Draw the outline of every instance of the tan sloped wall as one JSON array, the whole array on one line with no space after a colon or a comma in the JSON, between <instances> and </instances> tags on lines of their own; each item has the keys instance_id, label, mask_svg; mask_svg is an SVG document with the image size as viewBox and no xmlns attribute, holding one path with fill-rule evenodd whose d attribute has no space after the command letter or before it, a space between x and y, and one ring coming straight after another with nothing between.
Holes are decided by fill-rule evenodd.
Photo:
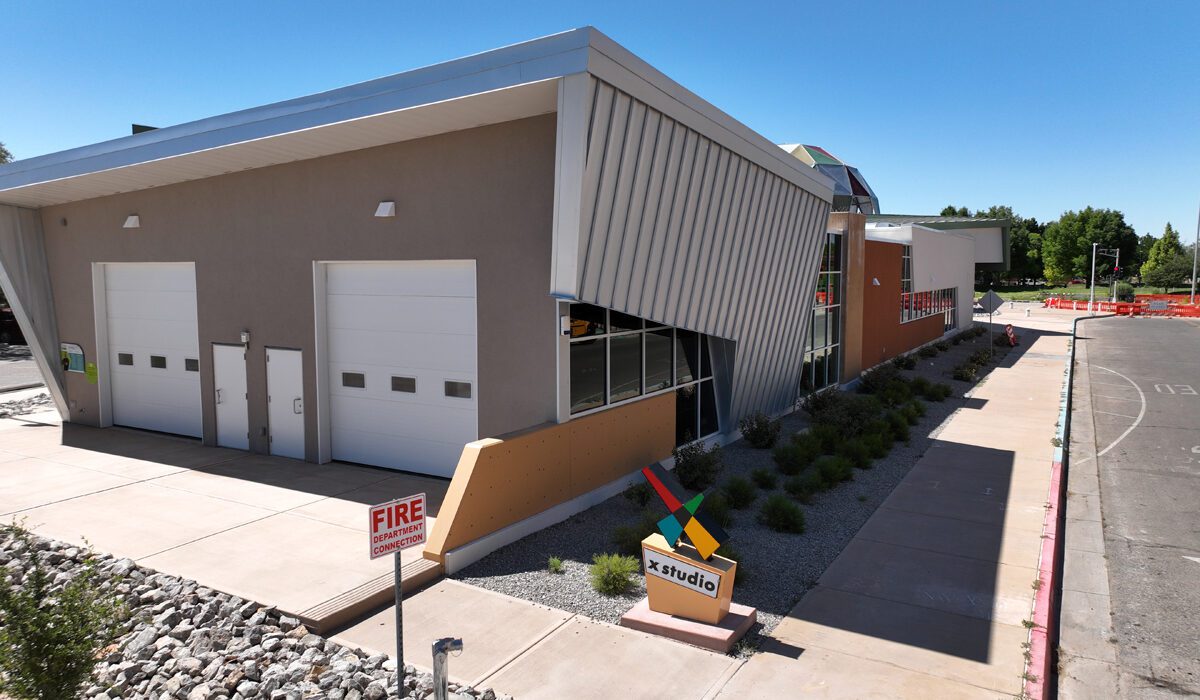
<instances>
[{"instance_id":1,"label":"tan sloped wall","mask_svg":"<svg viewBox=\"0 0 1200 700\"><path fill-rule=\"evenodd\" d=\"M675 392L670 392L559 424L547 423L527 430L469 443L465 447L425 548L425 557L444 563L447 552L586 493L670 455L675 437Z\"/></svg>"}]
</instances>

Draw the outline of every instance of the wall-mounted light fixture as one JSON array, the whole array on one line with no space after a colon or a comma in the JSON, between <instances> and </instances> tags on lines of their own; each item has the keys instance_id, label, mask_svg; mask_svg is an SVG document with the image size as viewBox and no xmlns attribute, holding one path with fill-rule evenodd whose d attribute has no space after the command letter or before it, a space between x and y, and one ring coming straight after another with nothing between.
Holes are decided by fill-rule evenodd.
<instances>
[{"instance_id":1,"label":"wall-mounted light fixture","mask_svg":"<svg viewBox=\"0 0 1200 700\"><path fill-rule=\"evenodd\" d=\"M250 333L247 329L240 332L240 340L243 345L248 345L250 341Z\"/></svg>"},{"instance_id":2,"label":"wall-mounted light fixture","mask_svg":"<svg viewBox=\"0 0 1200 700\"><path fill-rule=\"evenodd\" d=\"M128 215L122 227L128 229L140 228L140 216L136 214Z\"/></svg>"},{"instance_id":3,"label":"wall-mounted light fixture","mask_svg":"<svg viewBox=\"0 0 1200 700\"><path fill-rule=\"evenodd\" d=\"M396 213L395 201L380 201L376 210L374 216L378 218L384 218L395 217Z\"/></svg>"},{"instance_id":4,"label":"wall-mounted light fixture","mask_svg":"<svg viewBox=\"0 0 1200 700\"><path fill-rule=\"evenodd\" d=\"M872 285L875 286L880 286L880 282L879 282L878 278L874 277L872 279Z\"/></svg>"}]
</instances>

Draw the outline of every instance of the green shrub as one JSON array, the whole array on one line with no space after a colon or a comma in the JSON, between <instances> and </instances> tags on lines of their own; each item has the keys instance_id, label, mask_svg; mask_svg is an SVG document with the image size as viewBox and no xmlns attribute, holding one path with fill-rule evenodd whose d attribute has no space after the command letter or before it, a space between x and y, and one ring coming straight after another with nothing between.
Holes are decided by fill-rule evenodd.
<instances>
[{"instance_id":1,"label":"green shrub","mask_svg":"<svg viewBox=\"0 0 1200 700\"><path fill-rule=\"evenodd\" d=\"M904 417L910 426L914 426L920 422L921 414L917 411L916 406L919 402L911 402L896 410L898 410Z\"/></svg>"},{"instance_id":2,"label":"green shrub","mask_svg":"<svg viewBox=\"0 0 1200 700\"><path fill-rule=\"evenodd\" d=\"M590 568L591 582L594 589L601 594L612 596L626 593L634 587L634 575L639 571L639 561L636 557L617 554L598 554L593 557L593 563Z\"/></svg>"},{"instance_id":3,"label":"green shrub","mask_svg":"<svg viewBox=\"0 0 1200 700\"><path fill-rule=\"evenodd\" d=\"M834 426L826 424L816 424L809 428L805 434L815 441L819 446L820 454L833 454L843 438L843 434L838 431Z\"/></svg>"},{"instance_id":4,"label":"green shrub","mask_svg":"<svg viewBox=\"0 0 1200 700\"><path fill-rule=\"evenodd\" d=\"M761 509L759 518L761 522L771 529L782 532L799 534L804 532L805 526L803 511L793 502L781 494L776 493L767 498Z\"/></svg>"},{"instance_id":5,"label":"green shrub","mask_svg":"<svg viewBox=\"0 0 1200 700\"><path fill-rule=\"evenodd\" d=\"M859 390L862 393L878 393L889 384L895 380L900 379L899 371L893 364L882 364L864 373L860 379Z\"/></svg>"},{"instance_id":6,"label":"green shrub","mask_svg":"<svg viewBox=\"0 0 1200 700\"><path fill-rule=\"evenodd\" d=\"M755 485L749 480L740 476L735 476L728 479L724 485L723 490L730 507L734 509L742 509L750 505L757 498L757 491Z\"/></svg>"},{"instance_id":7,"label":"green shrub","mask_svg":"<svg viewBox=\"0 0 1200 700\"><path fill-rule=\"evenodd\" d=\"M945 340L941 340L934 344L938 351L943 352L947 352L950 348L950 344Z\"/></svg>"},{"instance_id":8,"label":"green shrub","mask_svg":"<svg viewBox=\"0 0 1200 700\"><path fill-rule=\"evenodd\" d=\"M60 587L54 583L57 573L43 568L32 535L14 523L0 531L0 539L12 538L24 542L24 548L13 552L14 560L21 563L20 569L9 573L26 572L22 583L19 573L16 582L10 583L5 576L0 576L0 683L0 693L13 697L52 699L77 697L97 664L99 652L122 632L129 613L121 598L100 578L92 552L87 553L77 575Z\"/></svg>"},{"instance_id":9,"label":"green shrub","mask_svg":"<svg viewBox=\"0 0 1200 700\"><path fill-rule=\"evenodd\" d=\"M844 398L844 394L840 391L836 389L828 389L807 395L803 401L802 405L804 410L811 416L817 416L827 411L833 406L840 402Z\"/></svg>"},{"instance_id":10,"label":"green shrub","mask_svg":"<svg viewBox=\"0 0 1200 700\"><path fill-rule=\"evenodd\" d=\"M913 370L916 366L916 359L908 355L899 355L892 359L892 365L898 369L905 370Z\"/></svg>"},{"instance_id":11,"label":"green shrub","mask_svg":"<svg viewBox=\"0 0 1200 700\"><path fill-rule=\"evenodd\" d=\"M973 365L967 364L956 367L953 371L952 378L956 380L970 383L976 381L978 373L977 368Z\"/></svg>"},{"instance_id":12,"label":"green shrub","mask_svg":"<svg viewBox=\"0 0 1200 700\"><path fill-rule=\"evenodd\" d=\"M867 395L851 395L845 394L842 399L814 417L814 424L832 426L840 436L850 436L859 434L864 424L880 416L884 411L884 406L878 397Z\"/></svg>"},{"instance_id":13,"label":"green shrub","mask_svg":"<svg viewBox=\"0 0 1200 700\"><path fill-rule=\"evenodd\" d=\"M702 502L700 509L707 514L718 524L723 528L727 528L731 525L732 521L729 502L723 492L719 490L714 490L706 495Z\"/></svg>"},{"instance_id":14,"label":"green shrub","mask_svg":"<svg viewBox=\"0 0 1200 700\"><path fill-rule=\"evenodd\" d=\"M895 380L882 389L878 395L882 402L887 405L894 407L905 403L912 398L912 391L908 383L902 380Z\"/></svg>"},{"instance_id":15,"label":"green shrub","mask_svg":"<svg viewBox=\"0 0 1200 700\"><path fill-rule=\"evenodd\" d=\"M981 349L974 352L969 358L970 362L981 367L985 366L990 363L993 356L991 352L987 349Z\"/></svg>"},{"instance_id":16,"label":"green shrub","mask_svg":"<svg viewBox=\"0 0 1200 700\"><path fill-rule=\"evenodd\" d=\"M879 435L890 450L890 446L896 439L891 430L890 425L885 417L881 416L880 418L873 420L863 428L863 435Z\"/></svg>"},{"instance_id":17,"label":"green shrub","mask_svg":"<svg viewBox=\"0 0 1200 700\"><path fill-rule=\"evenodd\" d=\"M730 543L724 543L714 553L719 556L734 561L737 565L734 582L737 584L743 582L748 575L741 559L740 554Z\"/></svg>"},{"instance_id":18,"label":"green shrub","mask_svg":"<svg viewBox=\"0 0 1200 700\"><path fill-rule=\"evenodd\" d=\"M812 496L826 488L821 474L816 469L806 473L792 477L785 481L783 487L785 492L792 497L806 503L810 501Z\"/></svg>"},{"instance_id":19,"label":"green shrub","mask_svg":"<svg viewBox=\"0 0 1200 700\"><path fill-rule=\"evenodd\" d=\"M849 459L839 456L823 456L814 463L814 471L820 474L826 488L831 488L839 483L853 478L853 465Z\"/></svg>"},{"instance_id":20,"label":"green shrub","mask_svg":"<svg viewBox=\"0 0 1200 700\"><path fill-rule=\"evenodd\" d=\"M722 467L722 454L719 446L714 446L710 449L706 448L703 443L697 442L674 448L673 453L675 460L674 472L680 483L686 488L693 491L702 491L710 487L715 481Z\"/></svg>"},{"instance_id":21,"label":"green shrub","mask_svg":"<svg viewBox=\"0 0 1200 700\"><path fill-rule=\"evenodd\" d=\"M958 333L951 337L951 341L952 345L957 346L962 342L964 338L962 333Z\"/></svg>"},{"instance_id":22,"label":"green shrub","mask_svg":"<svg viewBox=\"0 0 1200 700\"><path fill-rule=\"evenodd\" d=\"M927 345L923 347L918 351L918 355L923 358L930 359L937 356L938 350L936 347Z\"/></svg>"},{"instance_id":23,"label":"green shrub","mask_svg":"<svg viewBox=\"0 0 1200 700\"><path fill-rule=\"evenodd\" d=\"M764 490L770 490L774 489L777 483L777 478L775 472L766 468L757 468L752 471L751 477L755 484L760 488Z\"/></svg>"},{"instance_id":24,"label":"green shrub","mask_svg":"<svg viewBox=\"0 0 1200 700\"><path fill-rule=\"evenodd\" d=\"M759 410L751 415L742 418L739 422L739 428L744 439L752 446L756 448L765 449L774 446L779 436L781 429L780 421L771 419Z\"/></svg>"},{"instance_id":25,"label":"green shrub","mask_svg":"<svg viewBox=\"0 0 1200 700\"><path fill-rule=\"evenodd\" d=\"M925 416L927 410L923 402L917 400L913 400L908 404L908 408L919 418Z\"/></svg>"},{"instance_id":26,"label":"green shrub","mask_svg":"<svg viewBox=\"0 0 1200 700\"><path fill-rule=\"evenodd\" d=\"M892 411L887 416L887 420L891 431L895 440L902 441L907 443L910 439L910 433L909 422L906 416L900 411Z\"/></svg>"},{"instance_id":27,"label":"green shrub","mask_svg":"<svg viewBox=\"0 0 1200 700\"><path fill-rule=\"evenodd\" d=\"M548 572L552 574L560 574L564 573L564 566L561 558L554 556L548 557L547 566Z\"/></svg>"},{"instance_id":28,"label":"green shrub","mask_svg":"<svg viewBox=\"0 0 1200 700\"><path fill-rule=\"evenodd\" d=\"M938 382L940 383L935 384L928 397L931 401L941 402L953 394L953 388L948 384Z\"/></svg>"},{"instance_id":29,"label":"green shrub","mask_svg":"<svg viewBox=\"0 0 1200 700\"><path fill-rule=\"evenodd\" d=\"M871 433L859 436L859 441L867 450L872 459L880 459L887 456L890 450L891 440L890 433L886 436L876 433Z\"/></svg>"},{"instance_id":30,"label":"green shrub","mask_svg":"<svg viewBox=\"0 0 1200 700\"><path fill-rule=\"evenodd\" d=\"M788 475L794 475L800 473L821 454L821 446L818 440L808 433L803 433L792 437L793 439L776 447L773 452L773 457L781 473Z\"/></svg>"},{"instance_id":31,"label":"green shrub","mask_svg":"<svg viewBox=\"0 0 1200 700\"><path fill-rule=\"evenodd\" d=\"M851 462L855 467L863 469L870 467L872 459L870 452L867 446L862 442L861 438L851 438L842 443L839 447L837 454Z\"/></svg>"},{"instance_id":32,"label":"green shrub","mask_svg":"<svg viewBox=\"0 0 1200 700\"><path fill-rule=\"evenodd\" d=\"M661 516L652 511L647 510L641 513L638 521L632 524L616 526L612 535L612 543L619 553L632 556L640 556L641 550L641 543L644 538L658 531L657 523Z\"/></svg>"},{"instance_id":33,"label":"green shrub","mask_svg":"<svg viewBox=\"0 0 1200 700\"><path fill-rule=\"evenodd\" d=\"M643 480L625 490L623 494L625 498L639 507L644 508L649 504L653 495L653 491L650 485Z\"/></svg>"},{"instance_id":34,"label":"green shrub","mask_svg":"<svg viewBox=\"0 0 1200 700\"><path fill-rule=\"evenodd\" d=\"M910 387L914 394L924 395L931 385L931 382L923 376L917 376L911 380Z\"/></svg>"},{"instance_id":35,"label":"green shrub","mask_svg":"<svg viewBox=\"0 0 1200 700\"><path fill-rule=\"evenodd\" d=\"M1116 286L1116 297L1118 301L1125 302L1133 302L1135 299L1135 291L1132 285L1126 282L1118 282Z\"/></svg>"}]
</instances>

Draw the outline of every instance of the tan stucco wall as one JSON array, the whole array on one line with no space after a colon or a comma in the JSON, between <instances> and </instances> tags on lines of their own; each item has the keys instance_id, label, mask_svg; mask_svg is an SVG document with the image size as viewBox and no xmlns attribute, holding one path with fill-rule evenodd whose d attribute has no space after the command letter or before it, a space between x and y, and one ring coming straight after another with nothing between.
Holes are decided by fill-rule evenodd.
<instances>
[{"instance_id":1,"label":"tan stucco wall","mask_svg":"<svg viewBox=\"0 0 1200 700\"><path fill-rule=\"evenodd\" d=\"M267 452L265 345L304 350L307 459L317 459L316 370L314 348L313 260L476 259L477 265L479 437L496 435L556 419L556 304L549 296L556 116L547 115L433 137L42 209L42 218L61 340L80 344L90 360L96 358L91 262L195 261L205 443L215 442L211 342L236 343L243 327L253 334L247 358L252 451ZM79 373L66 378L72 421L97 424L100 395ZM395 200L397 217L378 219L372 215L381 200ZM141 229L124 230L121 223L133 212L141 216Z\"/></svg>"},{"instance_id":2,"label":"tan stucco wall","mask_svg":"<svg viewBox=\"0 0 1200 700\"><path fill-rule=\"evenodd\" d=\"M623 404L560 424L548 424L491 439L466 444L424 550L424 557L443 563L450 551L589 492L669 456L675 444L676 392L672 392Z\"/></svg>"}]
</instances>

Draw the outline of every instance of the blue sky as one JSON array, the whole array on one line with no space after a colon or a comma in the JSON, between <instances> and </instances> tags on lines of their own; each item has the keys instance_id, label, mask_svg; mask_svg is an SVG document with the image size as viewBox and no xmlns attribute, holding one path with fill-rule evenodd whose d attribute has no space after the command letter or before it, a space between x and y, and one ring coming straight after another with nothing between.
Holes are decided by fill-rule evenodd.
<instances>
[{"instance_id":1,"label":"blue sky","mask_svg":"<svg viewBox=\"0 0 1200 700\"><path fill-rule=\"evenodd\" d=\"M774 141L818 144L861 169L879 195L886 213L936 213L948 202L975 208L1002 203L1043 221L1088 205L1121 209L1138 232L1159 235L1168 220L1189 240L1195 233L1200 193L1200 2L921 2L624 2L360 3L350 2L0 2L5 37L0 44L0 139L19 159L126 135L132 122L164 126L333 88L588 24L594 25L674 79Z\"/></svg>"}]
</instances>

